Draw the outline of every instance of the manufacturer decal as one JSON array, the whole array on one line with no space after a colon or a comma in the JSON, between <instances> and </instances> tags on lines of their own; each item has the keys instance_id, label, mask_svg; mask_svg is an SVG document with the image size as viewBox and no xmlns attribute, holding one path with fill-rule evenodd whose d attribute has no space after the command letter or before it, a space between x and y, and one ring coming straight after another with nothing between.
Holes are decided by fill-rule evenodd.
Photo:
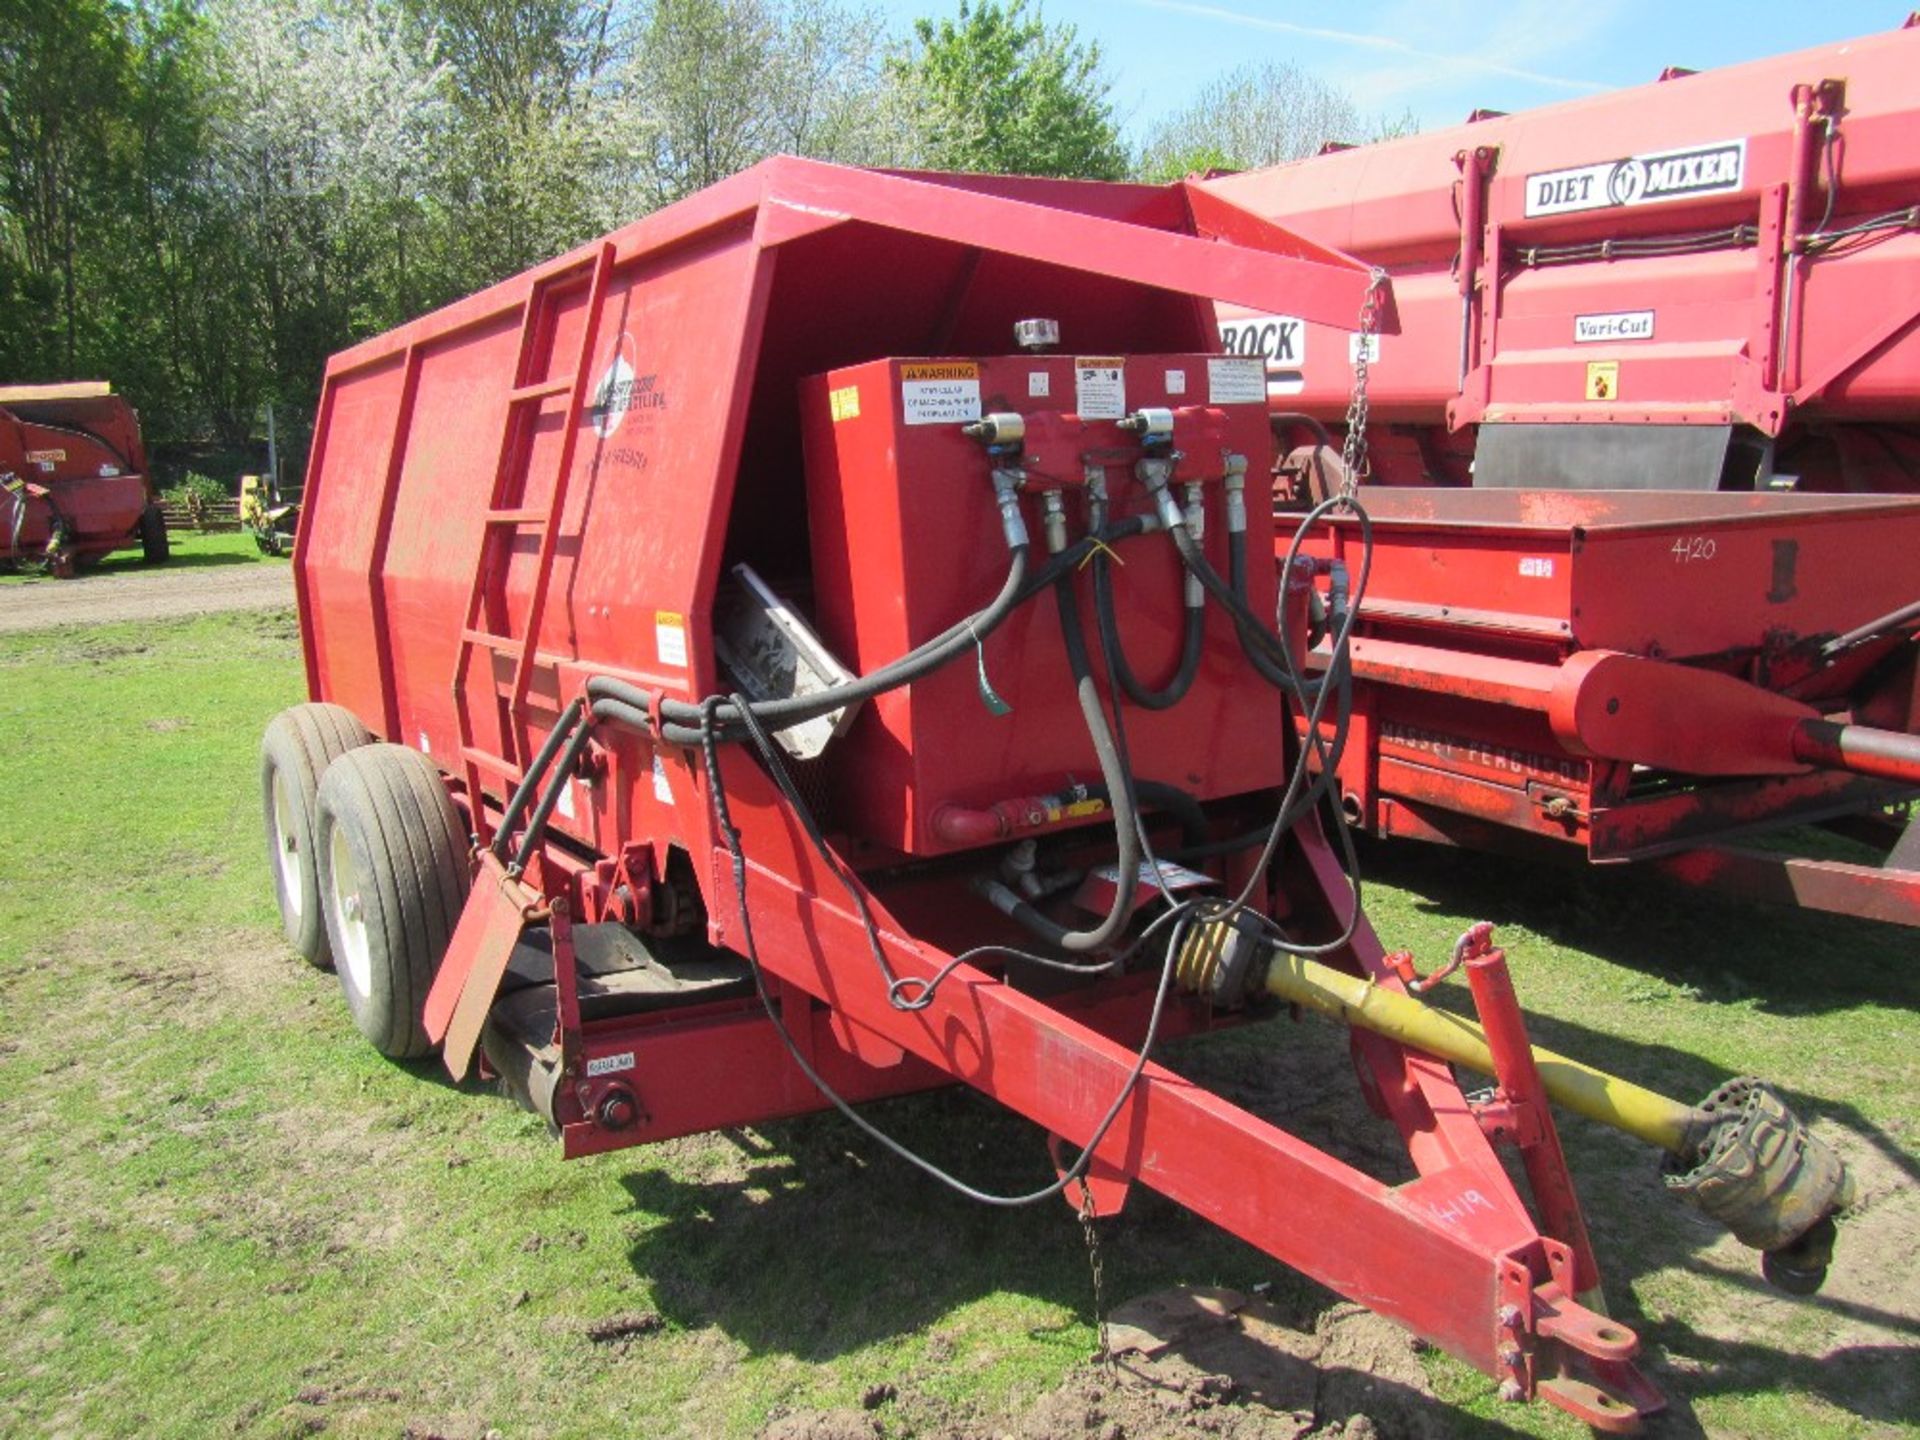
<instances>
[{"instance_id":1,"label":"manufacturer decal","mask_svg":"<svg viewBox=\"0 0 1920 1440\"><path fill-rule=\"evenodd\" d=\"M1521 557L1518 562L1518 573L1523 578L1552 578L1554 571L1554 562L1552 557Z\"/></svg>"},{"instance_id":2,"label":"manufacturer decal","mask_svg":"<svg viewBox=\"0 0 1920 1440\"><path fill-rule=\"evenodd\" d=\"M1301 318L1278 315L1262 315L1224 321L1219 324L1221 344L1229 355L1263 358L1269 371L1286 371L1298 369L1305 361L1306 324Z\"/></svg>"},{"instance_id":3,"label":"manufacturer decal","mask_svg":"<svg viewBox=\"0 0 1920 1440\"><path fill-rule=\"evenodd\" d=\"M1626 157L1590 165L1526 176L1524 215L1534 217L1652 204L1738 191L1744 181L1745 138Z\"/></svg>"},{"instance_id":4,"label":"manufacturer decal","mask_svg":"<svg viewBox=\"0 0 1920 1440\"><path fill-rule=\"evenodd\" d=\"M1575 316L1574 337L1575 343L1595 343L1617 341L1651 340L1654 336L1655 311L1650 310L1581 315Z\"/></svg>"},{"instance_id":5,"label":"manufacturer decal","mask_svg":"<svg viewBox=\"0 0 1920 1440\"><path fill-rule=\"evenodd\" d=\"M971 362L905 363L901 368L901 396L903 421L909 425L942 424L963 424L978 420L982 414L978 366Z\"/></svg>"},{"instance_id":6,"label":"manufacturer decal","mask_svg":"<svg viewBox=\"0 0 1920 1440\"><path fill-rule=\"evenodd\" d=\"M25 458L28 462L38 463L44 466L54 463L63 462L67 459L67 451L63 448L32 450L26 451Z\"/></svg>"},{"instance_id":7,"label":"manufacturer decal","mask_svg":"<svg viewBox=\"0 0 1920 1440\"><path fill-rule=\"evenodd\" d=\"M608 439L618 432L630 411L660 411L667 408L666 394L655 374L639 374L633 358L637 353L631 333L623 332L616 344L614 353L598 383L588 412L597 438Z\"/></svg>"},{"instance_id":8,"label":"manufacturer decal","mask_svg":"<svg viewBox=\"0 0 1920 1440\"><path fill-rule=\"evenodd\" d=\"M635 1069L635 1056L633 1052L623 1052L616 1054L588 1059L586 1070L589 1078L628 1071Z\"/></svg>"},{"instance_id":9,"label":"manufacturer decal","mask_svg":"<svg viewBox=\"0 0 1920 1440\"><path fill-rule=\"evenodd\" d=\"M1077 357L1075 364L1076 411L1082 419L1122 419L1126 414L1124 358L1118 357Z\"/></svg>"}]
</instances>

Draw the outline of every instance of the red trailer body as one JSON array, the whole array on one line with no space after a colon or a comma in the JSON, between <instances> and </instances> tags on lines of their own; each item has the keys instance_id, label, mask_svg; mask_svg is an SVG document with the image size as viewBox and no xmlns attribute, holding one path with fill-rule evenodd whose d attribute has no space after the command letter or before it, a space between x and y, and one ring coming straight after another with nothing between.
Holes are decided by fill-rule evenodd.
<instances>
[{"instance_id":1,"label":"red trailer body","mask_svg":"<svg viewBox=\"0 0 1920 1440\"><path fill-rule=\"evenodd\" d=\"M1205 181L1205 188L1319 242L1387 269L1395 304L1370 372L1374 478L1386 483L1765 488L1920 491L1920 102L1920 28L1901 30L1707 73L1670 70L1655 84ZM1352 378L1349 336L1310 319L1222 308L1229 349L1267 355L1274 408L1342 423Z\"/></svg>"},{"instance_id":2,"label":"red trailer body","mask_svg":"<svg viewBox=\"0 0 1920 1440\"><path fill-rule=\"evenodd\" d=\"M158 513L136 412L104 382L55 385L0 387L0 479L6 487L0 498L0 555L17 563L47 563L58 573L71 573L72 566L135 544L144 544L150 559L165 558L165 532Z\"/></svg>"},{"instance_id":3,"label":"red trailer body","mask_svg":"<svg viewBox=\"0 0 1920 1440\"><path fill-rule=\"evenodd\" d=\"M1405 984L1362 917L1347 917L1339 864L1309 815L1293 825L1264 881L1243 833L1274 808L1290 749L1282 695L1250 676L1244 625L1206 606L1190 690L1164 715L1131 715L1126 738L1157 846L1193 845L1194 871L1131 868L1130 781L1096 739L1104 697L1074 638L1097 554L1110 556L1123 633L1143 670L1172 661L1193 577L1230 564L1230 534L1271 547L1270 444L1258 365L1212 352L1213 300L1282 308L1335 324L1360 304L1364 270L1192 188L885 174L776 159L571 254L333 358L322 393L294 567L311 697L269 728L262 777L283 921L310 960L335 960L355 1021L390 1055L440 1047L457 1077L478 1048L555 1126L570 1157L826 1107L957 1082L978 1088L1084 1154L1060 1179L1089 1214L1112 1214L1138 1179L1528 1394L1617 1430L1660 1402L1630 1366L1635 1337L1582 1305L1599 1278L1496 953L1475 960L1502 1096L1469 1105L1446 1063L1373 1034L1354 1036L1366 1094L1403 1135L1418 1178L1386 1185L1168 1071L1135 1044L1227 1020L1207 995L1169 994L1175 945L1132 915L1164 904L1158 884L1247 891L1261 934L1307 936L1384 994ZM916 658L803 759L753 739L742 689L797 676L795 616L812 617L836 659L875 677L902 652ZM1221 923L1186 974L1238 978L1252 950ZM1013 324L1052 316L1066 353L1007 355ZM1541 1216L1528 1212L1492 1145L1520 1147ZM1111 939L1068 928L1105 907ZM1247 601L1272 614L1273 580L1258 575Z\"/></svg>"},{"instance_id":4,"label":"red trailer body","mask_svg":"<svg viewBox=\"0 0 1920 1440\"><path fill-rule=\"evenodd\" d=\"M1877 867L1756 852L1696 848L1767 829L1873 813L1920 792L1920 644L1898 624L1839 643L1869 623L1913 608L1920 501L1901 497L1563 492L1368 487L1359 492L1372 521L1372 565L1352 650L1358 722L1338 770L1348 819L1372 833L1487 847L1515 834L1578 845L1595 862L1659 859L1686 878L1737 886L1766 898L1920 926L1920 856ZM1307 552L1357 571L1362 550L1357 522L1342 518L1318 529ZM1813 737L1833 725L1874 729L1880 762L1821 749Z\"/></svg>"}]
</instances>

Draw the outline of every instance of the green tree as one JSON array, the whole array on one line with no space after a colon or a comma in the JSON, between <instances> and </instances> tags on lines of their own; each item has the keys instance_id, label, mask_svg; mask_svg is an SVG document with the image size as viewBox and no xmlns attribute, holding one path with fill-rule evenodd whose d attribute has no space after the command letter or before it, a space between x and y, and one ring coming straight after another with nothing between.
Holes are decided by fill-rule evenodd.
<instances>
[{"instance_id":1,"label":"green tree","mask_svg":"<svg viewBox=\"0 0 1920 1440\"><path fill-rule=\"evenodd\" d=\"M891 77L912 99L920 131L917 159L937 168L1019 174L1114 179L1129 169L1111 108L1097 44L1080 42L1073 26L1049 26L1026 10L1026 0L962 0L956 18L915 21L913 43L888 66Z\"/></svg>"},{"instance_id":2,"label":"green tree","mask_svg":"<svg viewBox=\"0 0 1920 1440\"><path fill-rule=\"evenodd\" d=\"M1247 65L1219 77L1202 88L1188 104L1156 125L1149 134L1134 169L1141 178L1164 182L1212 169L1243 170L1275 165L1313 155L1329 142L1353 144L1409 133L1416 128L1409 113L1389 120L1366 117L1350 94L1290 63L1285 61Z\"/></svg>"}]
</instances>

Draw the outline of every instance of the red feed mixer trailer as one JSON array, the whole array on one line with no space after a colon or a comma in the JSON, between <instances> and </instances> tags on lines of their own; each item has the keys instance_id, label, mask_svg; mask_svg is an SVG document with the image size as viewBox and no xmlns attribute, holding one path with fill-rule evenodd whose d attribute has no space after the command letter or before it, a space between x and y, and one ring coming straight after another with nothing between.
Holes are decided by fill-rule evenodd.
<instances>
[{"instance_id":1,"label":"red feed mixer trailer","mask_svg":"<svg viewBox=\"0 0 1920 1440\"><path fill-rule=\"evenodd\" d=\"M1388 956L1359 911L1287 717L1343 704L1342 687L1304 678L1305 587L1290 590L1278 634L1273 569L1245 562L1273 546L1272 445L1258 363L1216 353L1211 301L1290 308L1333 323L1359 306L1365 270L1194 189L870 173L782 158L333 360L318 415L295 569L311 702L277 716L262 745L265 818L284 925L302 955L336 969L354 1021L381 1052L496 1073L579 1155L833 1107L933 1175L999 1205L1064 1198L1087 1216L1113 1215L1140 1181L1492 1374L1510 1399L1538 1396L1615 1431L1661 1403L1632 1365L1636 1337L1600 1309L1599 1277L1547 1104L1550 1098L1659 1146L1674 1190L1764 1252L1765 1273L1790 1290L1818 1286L1851 1184L1839 1160L1755 1081L1735 1080L1690 1106L1529 1046L1502 955L1480 927L1459 945L1481 1024L1427 1008L1409 957ZM1156 1038L1258 1019L1291 1004L1348 1022L1363 1093L1404 1138L1417 1178L1386 1185L1156 1063ZM869 1126L861 1101L963 1083L1035 1121L1052 1145L1031 1193L984 1197ZM1496 1088L1468 1101L1451 1065L1491 1074ZM1534 1203L1524 1202L1495 1145L1516 1146ZM1136 702L1110 682L1123 635Z\"/></svg>"},{"instance_id":2,"label":"red feed mixer trailer","mask_svg":"<svg viewBox=\"0 0 1920 1440\"><path fill-rule=\"evenodd\" d=\"M169 546L164 521L153 491L136 412L104 382L0 386L0 562L43 567L58 576L70 576L77 565L138 543L149 563L167 559Z\"/></svg>"},{"instance_id":3,"label":"red feed mixer trailer","mask_svg":"<svg viewBox=\"0 0 1920 1440\"><path fill-rule=\"evenodd\" d=\"M1920 503L1920 458L1920 27L1711 73L1668 72L1654 85L1204 182L1214 194L1385 269L1392 293L1365 368L1375 567L1359 612L1357 740L1342 756L1340 783L1352 822L1374 832L1491 846L1521 835L1579 844L1595 860L1657 859L1670 873L1792 903L1920 925L1920 829L1888 817L1920 784L1920 703L1913 636L1920 623ZM1303 502L1338 487L1357 341L1311 318L1221 307L1227 349L1265 356L1286 486ZM1808 859L1719 843L1757 829L1811 821L1839 824L1886 852L1879 865ZM1306 548L1323 566L1354 548L1351 522L1323 526Z\"/></svg>"}]
</instances>

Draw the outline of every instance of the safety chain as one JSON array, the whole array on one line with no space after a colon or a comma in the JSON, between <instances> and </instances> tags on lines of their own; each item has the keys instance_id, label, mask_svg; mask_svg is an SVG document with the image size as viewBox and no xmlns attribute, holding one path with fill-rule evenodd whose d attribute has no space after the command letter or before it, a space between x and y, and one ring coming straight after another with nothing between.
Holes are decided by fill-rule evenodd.
<instances>
[{"instance_id":1,"label":"safety chain","mask_svg":"<svg viewBox=\"0 0 1920 1440\"><path fill-rule=\"evenodd\" d=\"M1353 376L1342 451L1343 475L1340 494L1351 501L1358 486L1371 474L1366 433L1369 415L1369 372L1380 316L1385 302L1387 271L1378 266L1371 268L1368 287L1360 310L1359 327L1353 350Z\"/></svg>"},{"instance_id":2,"label":"safety chain","mask_svg":"<svg viewBox=\"0 0 1920 1440\"><path fill-rule=\"evenodd\" d=\"M1097 1348L1095 1359L1100 1364L1111 1365L1113 1360L1103 1286L1103 1262L1096 1222L1094 1201L1090 1188L1083 1177L1080 1183L1081 1199L1079 1214L1089 1261L1093 1292L1094 1319L1097 1331Z\"/></svg>"}]
</instances>

